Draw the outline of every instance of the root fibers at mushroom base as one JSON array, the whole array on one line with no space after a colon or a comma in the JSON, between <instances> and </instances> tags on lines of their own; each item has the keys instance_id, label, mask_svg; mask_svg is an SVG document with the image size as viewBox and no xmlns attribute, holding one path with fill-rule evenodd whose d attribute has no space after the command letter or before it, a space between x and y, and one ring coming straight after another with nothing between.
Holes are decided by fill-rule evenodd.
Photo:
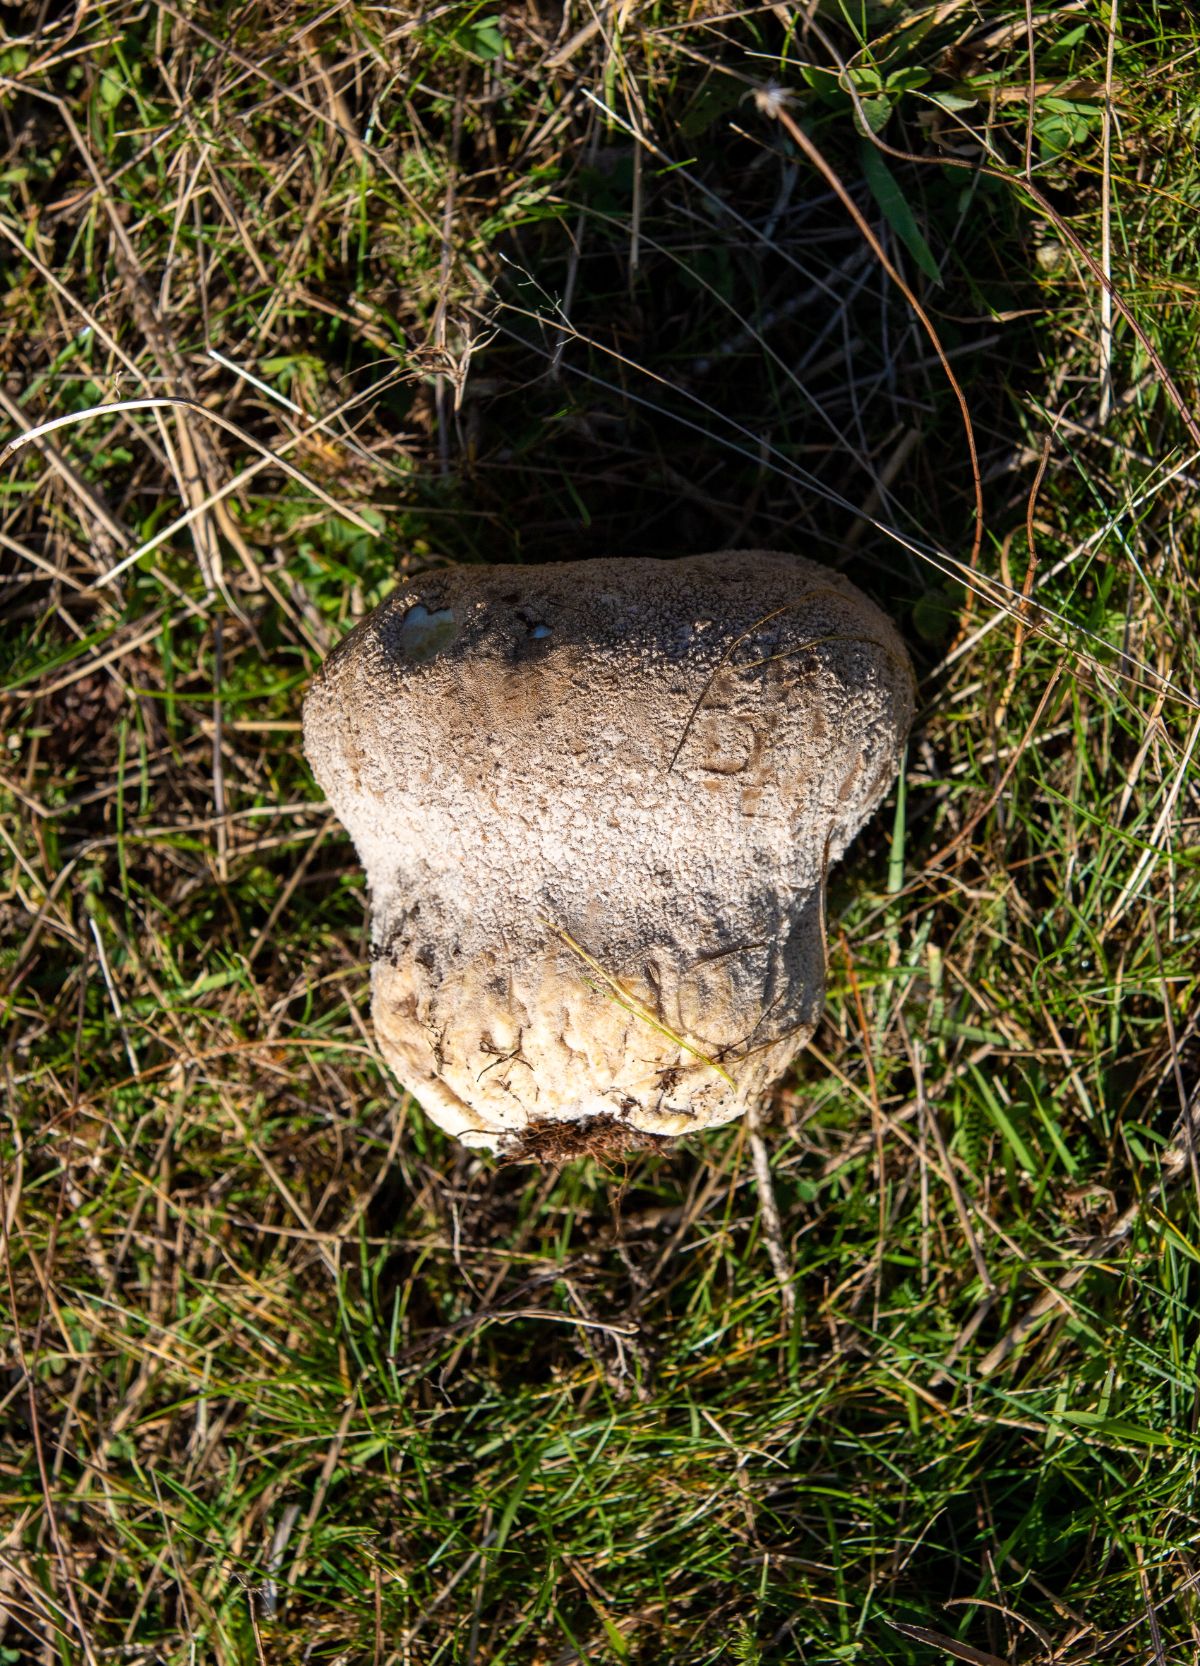
<instances>
[{"instance_id":1,"label":"root fibers at mushroom base","mask_svg":"<svg viewBox=\"0 0 1200 1666\"><path fill-rule=\"evenodd\" d=\"M846 580L803 559L773 552L725 552L671 562L643 559L455 569L409 582L357 627L325 665L305 703L305 744L315 772L366 866L372 897L373 1009L380 1046L398 1078L438 1124L470 1145L538 1158L551 1144L560 1158L626 1128L632 1143L704 1130L736 1118L764 1093L813 1033L824 995L823 897L826 873L889 789L913 712L913 681L905 648L884 615Z\"/></svg>"}]
</instances>

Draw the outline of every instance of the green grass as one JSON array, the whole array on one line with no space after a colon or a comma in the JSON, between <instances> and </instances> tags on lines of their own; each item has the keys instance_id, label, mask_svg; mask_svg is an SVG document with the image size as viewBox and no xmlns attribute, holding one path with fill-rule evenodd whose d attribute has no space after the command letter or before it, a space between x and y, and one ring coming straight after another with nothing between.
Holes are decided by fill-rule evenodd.
<instances>
[{"instance_id":1,"label":"green grass","mask_svg":"<svg viewBox=\"0 0 1200 1666\"><path fill-rule=\"evenodd\" d=\"M0 471L0 817L3 1008L0 1666L37 1662L834 1662L1185 1663L1200 1654L1198 1522L1200 953L1199 490L1185 421L1119 308L1107 323L1091 254L1195 407L1200 226L1200 28L1186 8L1120 0L1109 76L1108 3L1036 10L1032 66L1024 7L842 7L755 9L649 4L586 8L139 7L117 0L0 46L1 436L119 399L184 396L238 425L244 440L191 411L92 415L10 455ZM447 1143L393 1088L370 1039L363 880L299 753L299 700L320 658L399 578L429 562L696 551L735 544L791 548L840 565L895 616L919 663L923 704L900 793L831 878L829 1011L766 1121L781 1240L770 1244L748 1134L740 1126L625 1168L499 1169ZM836 198L751 94L774 82L926 308L971 409L987 513L971 595L972 469L959 410L928 337ZM1003 602L1025 584L1033 529L1035 604L1018 627ZM1027 155L1055 224L1021 185ZM307 484L260 460L284 450ZM791 1267L792 1317L772 1264Z\"/></svg>"}]
</instances>

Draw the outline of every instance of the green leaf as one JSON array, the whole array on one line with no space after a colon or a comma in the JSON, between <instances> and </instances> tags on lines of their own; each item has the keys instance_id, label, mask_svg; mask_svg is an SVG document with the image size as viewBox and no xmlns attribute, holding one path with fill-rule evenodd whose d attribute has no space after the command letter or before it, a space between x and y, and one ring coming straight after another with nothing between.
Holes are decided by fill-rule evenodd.
<instances>
[{"instance_id":1,"label":"green leaf","mask_svg":"<svg viewBox=\"0 0 1200 1666\"><path fill-rule=\"evenodd\" d=\"M889 895L895 896L903 889L906 816L907 760L907 749L901 755L901 762L896 791L896 805L888 870L887 890Z\"/></svg>"},{"instance_id":2,"label":"green leaf","mask_svg":"<svg viewBox=\"0 0 1200 1666\"><path fill-rule=\"evenodd\" d=\"M745 95L745 88L729 76L714 79L703 86L683 113L679 123L679 130L688 139L706 132L720 119L738 107Z\"/></svg>"},{"instance_id":3,"label":"green leaf","mask_svg":"<svg viewBox=\"0 0 1200 1666\"><path fill-rule=\"evenodd\" d=\"M111 70L106 69L101 74L97 89L97 94L100 104L107 110L112 110L120 103L126 94L127 88L121 77Z\"/></svg>"},{"instance_id":4,"label":"green leaf","mask_svg":"<svg viewBox=\"0 0 1200 1666\"><path fill-rule=\"evenodd\" d=\"M497 1525L495 1538L490 1549L490 1556L498 1558L503 1548L532 1477L542 1461L542 1448L538 1447L526 1458L514 1482Z\"/></svg>"},{"instance_id":5,"label":"green leaf","mask_svg":"<svg viewBox=\"0 0 1200 1666\"><path fill-rule=\"evenodd\" d=\"M1068 31L1048 48L1044 53L1044 57L1054 57L1069 51L1083 40L1089 30L1089 24L1085 22Z\"/></svg>"},{"instance_id":6,"label":"green leaf","mask_svg":"<svg viewBox=\"0 0 1200 1666\"><path fill-rule=\"evenodd\" d=\"M1171 1437L1166 1433L1139 1425L1120 1418L1109 1417L1099 1413L1076 1411L1065 1411L1060 1415L1063 1422L1124 1444L1146 1445L1160 1447L1172 1445Z\"/></svg>"},{"instance_id":7,"label":"green leaf","mask_svg":"<svg viewBox=\"0 0 1200 1666\"><path fill-rule=\"evenodd\" d=\"M918 66L907 66L891 72L887 77L885 85L888 92L895 94L918 89L924 86L931 79L930 72Z\"/></svg>"},{"instance_id":8,"label":"green leaf","mask_svg":"<svg viewBox=\"0 0 1200 1666\"><path fill-rule=\"evenodd\" d=\"M933 282L940 281L940 270L900 187L878 148L866 139L860 141L860 154L864 175L874 197L887 222L905 246L920 270Z\"/></svg>"},{"instance_id":9,"label":"green leaf","mask_svg":"<svg viewBox=\"0 0 1200 1666\"><path fill-rule=\"evenodd\" d=\"M1053 113L1037 123L1035 130L1038 137L1043 158L1051 158L1087 142L1092 130L1092 123L1088 116L1069 109Z\"/></svg>"},{"instance_id":10,"label":"green leaf","mask_svg":"<svg viewBox=\"0 0 1200 1666\"><path fill-rule=\"evenodd\" d=\"M502 30L500 17L489 16L474 20L470 27L470 46L478 56L488 61L492 61L504 58L506 54L506 44Z\"/></svg>"},{"instance_id":11,"label":"green leaf","mask_svg":"<svg viewBox=\"0 0 1200 1666\"><path fill-rule=\"evenodd\" d=\"M1101 108L1094 104L1081 102L1047 94L1041 101L1043 107L1057 113L1072 114L1098 121L1102 113Z\"/></svg>"},{"instance_id":12,"label":"green leaf","mask_svg":"<svg viewBox=\"0 0 1200 1666\"><path fill-rule=\"evenodd\" d=\"M999 1100L992 1092L986 1077L976 1066L969 1073L974 1080L981 1100L1004 1139L1027 1174L1036 1174L1040 1166Z\"/></svg>"},{"instance_id":13,"label":"green leaf","mask_svg":"<svg viewBox=\"0 0 1200 1666\"><path fill-rule=\"evenodd\" d=\"M890 100L885 97L860 98L859 109L872 133L879 135L886 126L891 114L892 106Z\"/></svg>"},{"instance_id":14,"label":"green leaf","mask_svg":"<svg viewBox=\"0 0 1200 1666\"><path fill-rule=\"evenodd\" d=\"M949 91L932 93L928 95L931 101L951 113L971 108L978 104L978 98Z\"/></svg>"},{"instance_id":15,"label":"green leaf","mask_svg":"<svg viewBox=\"0 0 1200 1666\"><path fill-rule=\"evenodd\" d=\"M625 1661L632 1659L628 1644L620 1632L609 1618L603 1613L600 1617L612 1651L618 1660Z\"/></svg>"},{"instance_id":16,"label":"green leaf","mask_svg":"<svg viewBox=\"0 0 1200 1666\"><path fill-rule=\"evenodd\" d=\"M825 95L842 91L836 72L811 64L806 63L799 66L801 76L806 83L816 91Z\"/></svg>"},{"instance_id":17,"label":"green leaf","mask_svg":"<svg viewBox=\"0 0 1200 1666\"><path fill-rule=\"evenodd\" d=\"M1180 1250L1195 1262L1200 1263L1200 1248L1189 1239L1176 1224L1159 1211L1158 1216L1159 1226L1168 1240L1176 1249Z\"/></svg>"}]
</instances>

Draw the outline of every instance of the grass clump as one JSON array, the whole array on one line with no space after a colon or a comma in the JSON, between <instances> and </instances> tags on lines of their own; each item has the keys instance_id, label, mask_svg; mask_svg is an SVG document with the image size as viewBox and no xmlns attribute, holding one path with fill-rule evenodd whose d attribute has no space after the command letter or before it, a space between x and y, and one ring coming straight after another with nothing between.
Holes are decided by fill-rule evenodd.
<instances>
[{"instance_id":1,"label":"grass clump","mask_svg":"<svg viewBox=\"0 0 1200 1666\"><path fill-rule=\"evenodd\" d=\"M0 483L3 1070L4 1376L0 1383L0 1659L428 1662L1000 1660L1023 1666L1194 1659L1200 955L1195 387L1197 25L1184 7L1023 8L618 8L136 7L122 1L75 15L47 6L0 47L4 437L121 399L188 398L235 422L245 439L179 409L108 413L38 437L7 458ZM799 549L841 566L896 616L919 662L924 703L899 795L833 882L829 1013L764 1131L770 1179L746 1128L625 1167L495 1168L451 1147L393 1093L367 1029L362 881L299 756L299 698L321 655L407 572L431 561L687 552L737 545ZM975 483L960 411L928 335L831 188L770 112L780 94L927 313L970 410L986 513L973 566Z\"/></svg>"}]
</instances>

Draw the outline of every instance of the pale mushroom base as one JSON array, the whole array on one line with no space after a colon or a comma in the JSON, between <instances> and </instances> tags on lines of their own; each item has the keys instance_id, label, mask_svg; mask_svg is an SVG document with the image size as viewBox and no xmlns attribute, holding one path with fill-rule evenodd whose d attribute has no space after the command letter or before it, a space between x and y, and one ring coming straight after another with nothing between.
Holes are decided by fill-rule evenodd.
<instances>
[{"instance_id":1,"label":"pale mushroom base","mask_svg":"<svg viewBox=\"0 0 1200 1666\"><path fill-rule=\"evenodd\" d=\"M723 1125L761 1099L814 1032L824 996L824 966L817 894L776 939L739 945L711 919L706 934L692 923L704 950L677 964L679 937L623 954L618 947L602 971L546 925L519 944L509 930L507 959L487 950L464 961L452 945L478 936L478 922L466 920L446 939L446 911L437 909L438 941L414 944L411 920L395 930L373 969L373 1016L380 1049L398 1079L439 1126L466 1145L510 1158L556 1161L583 1154L613 1155Z\"/></svg>"}]
</instances>

